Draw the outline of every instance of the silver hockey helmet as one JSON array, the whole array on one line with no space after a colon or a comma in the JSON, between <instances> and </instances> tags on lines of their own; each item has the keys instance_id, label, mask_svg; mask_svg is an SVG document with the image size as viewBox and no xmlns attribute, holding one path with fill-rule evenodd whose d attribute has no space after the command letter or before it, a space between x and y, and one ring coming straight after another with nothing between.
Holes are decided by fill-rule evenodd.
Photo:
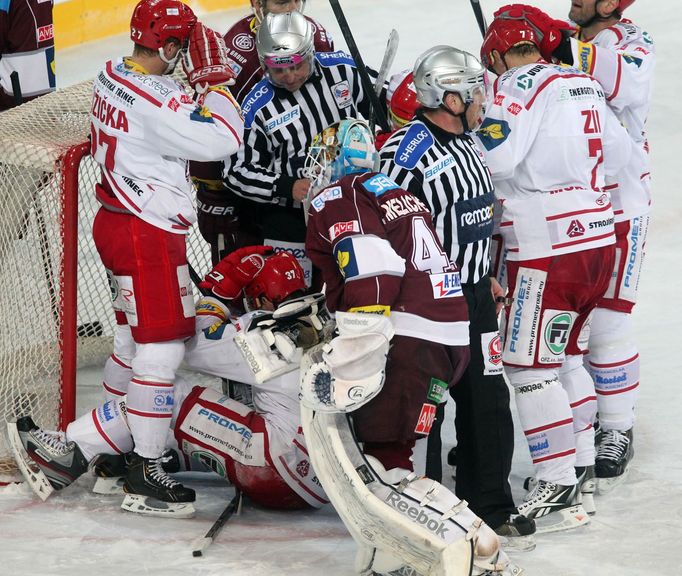
<instances>
[{"instance_id":1,"label":"silver hockey helmet","mask_svg":"<svg viewBox=\"0 0 682 576\"><path fill-rule=\"evenodd\" d=\"M295 68L307 61L309 65L309 76L313 71L314 43L314 32L311 23L299 12L289 12L280 14L268 13L257 31L256 45L260 63L270 81L277 85L269 72L273 69L280 69Z\"/></svg>"},{"instance_id":2,"label":"silver hockey helmet","mask_svg":"<svg viewBox=\"0 0 682 576\"><path fill-rule=\"evenodd\" d=\"M473 101L479 93L485 97L485 70L476 57L469 53L447 45L438 45L424 52L417 60L413 69L414 83L419 103L426 108L437 108L442 105L445 95L452 92L459 94L465 103Z\"/></svg>"},{"instance_id":3,"label":"silver hockey helmet","mask_svg":"<svg viewBox=\"0 0 682 576\"><path fill-rule=\"evenodd\" d=\"M275 9L276 10L268 9L268 0L251 0L251 7L259 24L269 12L287 12L296 10L302 13L304 13L306 5L306 0L287 0L289 1L280 0L277 2L273 0Z\"/></svg>"}]
</instances>

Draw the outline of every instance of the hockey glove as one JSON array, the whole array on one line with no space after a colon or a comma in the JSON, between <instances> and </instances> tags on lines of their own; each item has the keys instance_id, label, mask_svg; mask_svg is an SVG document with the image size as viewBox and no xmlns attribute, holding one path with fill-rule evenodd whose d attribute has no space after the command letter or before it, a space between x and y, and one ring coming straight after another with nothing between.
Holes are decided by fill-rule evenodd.
<instances>
[{"instance_id":1,"label":"hockey glove","mask_svg":"<svg viewBox=\"0 0 682 576\"><path fill-rule=\"evenodd\" d=\"M200 94L205 93L209 87L234 84L235 73L230 65L232 61L228 56L228 51L223 38L219 33L197 22L190 34L189 45L183 60L183 67L189 84Z\"/></svg>"},{"instance_id":2,"label":"hockey glove","mask_svg":"<svg viewBox=\"0 0 682 576\"><path fill-rule=\"evenodd\" d=\"M250 284L260 272L264 265L264 256L272 253L272 246L248 246L236 250L224 258L217 264L213 268L199 285L200 289L211 291L217 297L226 300L233 300L239 297L243 288Z\"/></svg>"},{"instance_id":3,"label":"hockey glove","mask_svg":"<svg viewBox=\"0 0 682 576\"><path fill-rule=\"evenodd\" d=\"M388 317L381 315L359 313L337 312L336 317L339 334L328 344L320 344L304 354L301 363L301 384L300 397L303 404L310 409L323 412L350 412L356 410L374 398L382 389L385 378L385 367L390 341L394 333L393 327Z\"/></svg>"},{"instance_id":4,"label":"hockey glove","mask_svg":"<svg viewBox=\"0 0 682 576\"><path fill-rule=\"evenodd\" d=\"M570 37L576 30L566 22L554 19L538 8L523 4L511 4L502 7L493 14L495 18L500 17L504 19L519 20L523 20L535 31L537 43L541 56L548 62L552 62L553 53L565 39Z\"/></svg>"}]
</instances>

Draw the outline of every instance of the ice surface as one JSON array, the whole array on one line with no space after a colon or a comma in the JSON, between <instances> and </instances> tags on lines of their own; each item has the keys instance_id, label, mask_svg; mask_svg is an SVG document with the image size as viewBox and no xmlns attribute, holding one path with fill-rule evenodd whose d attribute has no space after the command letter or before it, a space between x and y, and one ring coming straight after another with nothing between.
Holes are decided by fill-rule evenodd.
<instances>
[{"instance_id":1,"label":"ice surface","mask_svg":"<svg viewBox=\"0 0 682 576\"><path fill-rule=\"evenodd\" d=\"M682 574L682 562L678 547L682 531L682 475L680 407L682 403L679 366L676 361L682 324L678 305L682 246L679 239L682 205L677 188L682 120L678 98L682 93L678 61L680 50L678 0L638 1L627 13L632 19L647 27L657 43L658 60L655 96L649 122L655 204L640 298L635 314L642 364L642 379L635 444L636 455L628 483L610 495L596 498L598 512L590 526L571 532L537 537L537 550L513 556L529 576L637 576ZM156 575L171 576L259 576L263 575L344 576L353 574L354 545L331 508L315 512L275 513L246 506L241 516L232 518L202 559L191 557L191 542L206 532L233 492L220 481L193 476L189 481L198 490L197 517L191 520L169 520L138 517L118 510L118 498L104 498L88 492L94 479L88 477L43 504L22 485L0 490L0 573L4 576ZM417 55L434 44L447 43L478 53L480 37L467 0L343 0L343 6L367 64L379 66L390 28L399 30L401 42L393 71L411 66ZM131 50L128 39L123 36L57 53L57 74L60 87L93 76L105 59ZM512 480L516 496L522 495L521 482L532 471L526 447L519 431ZM90 371L80 373L79 411L99 401L99 373ZM333 32L338 47L344 43L326 1L310 1L308 12ZM223 31L244 12L234 10L206 16L205 23ZM536 4L559 18L567 13L570 0L538 0ZM444 425L446 450L455 442L451 423ZM487 16L505 1L483 0Z\"/></svg>"}]
</instances>

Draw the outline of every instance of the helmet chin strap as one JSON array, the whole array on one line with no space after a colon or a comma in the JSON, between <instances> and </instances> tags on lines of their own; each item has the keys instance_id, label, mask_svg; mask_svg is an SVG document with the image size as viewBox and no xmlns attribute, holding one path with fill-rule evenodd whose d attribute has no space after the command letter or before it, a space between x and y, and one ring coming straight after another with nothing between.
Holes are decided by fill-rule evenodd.
<instances>
[{"instance_id":1,"label":"helmet chin strap","mask_svg":"<svg viewBox=\"0 0 682 576\"><path fill-rule=\"evenodd\" d=\"M182 50L179 49L174 57L169 59L165 57L164 52L164 47L159 47L158 51L160 59L167 64L166 68L163 74L166 75L172 74L179 60L182 53Z\"/></svg>"},{"instance_id":2,"label":"helmet chin strap","mask_svg":"<svg viewBox=\"0 0 682 576\"><path fill-rule=\"evenodd\" d=\"M442 102L440 108L452 116L459 119L461 122L463 127L464 133L470 132L470 128L466 116L467 111L471 103L469 102L464 102L464 111L460 113L455 113Z\"/></svg>"}]
</instances>

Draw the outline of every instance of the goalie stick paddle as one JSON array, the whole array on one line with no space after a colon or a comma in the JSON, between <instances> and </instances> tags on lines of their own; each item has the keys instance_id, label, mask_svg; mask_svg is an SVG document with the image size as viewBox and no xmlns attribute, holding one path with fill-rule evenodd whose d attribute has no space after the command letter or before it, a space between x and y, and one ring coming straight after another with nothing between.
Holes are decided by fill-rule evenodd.
<instances>
[{"instance_id":1,"label":"goalie stick paddle","mask_svg":"<svg viewBox=\"0 0 682 576\"><path fill-rule=\"evenodd\" d=\"M213 524L204 537L196 539L193 543L192 557L201 557L205 551L210 545L226 523L234 514L238 512L241 507L242 494L239 489L235 489L235 495L220 515Z\"/></svg>"},{"instance_id":2,"label":"goalie stick paddle","mask_svg":"<svg viewBox=\"0 0 682 576\"><path fill-rule=\"evenodd\" d=\"M370 106L374 111L377 121L382 130L388 131L390 129L385 111L381 106L379 98L376 93L351 31L342 8L338 0L329 0L331 6L348 47L360 75L364 93L370 99Z\"/></svg>"},{"instance_id":3,"label":"goalie stick paddle","mask_svg":"<svg viewBox=\"0 0 682 576\"><path fill-rule=\"evenodd\" d=\"M387 42L386 48L374 87L375 92L378 98L379 97L384 84L386 81L391 67L394 61L397 51L399 43L399 33L394 29L392 29ZM374 106L370 111L369 125L373 134L375 125L374 118Z\"/></svg>"},{"instance_id":4,"label":"goalie stick paddle","mask_svg":"<svg viewBox=\"0 0 682 576\"><path fill-rule=\"evenodd\" d=\"M487 29L487 23L484 16L482 12L482 8L479 0L469 0L475 17L481 33L482 37L485 37Z\"/></svg>"}]
</instances>

